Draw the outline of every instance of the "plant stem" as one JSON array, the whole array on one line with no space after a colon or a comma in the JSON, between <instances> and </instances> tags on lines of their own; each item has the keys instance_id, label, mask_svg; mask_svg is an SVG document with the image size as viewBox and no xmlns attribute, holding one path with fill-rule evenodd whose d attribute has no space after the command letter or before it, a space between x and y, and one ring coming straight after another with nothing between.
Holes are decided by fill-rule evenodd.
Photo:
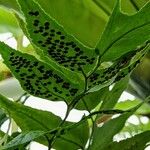
<instances>
[{"instance_id":1,"label":"plant stem","mask_svg":"<svg viewBox=\"0 0 150 150\"><path fill-rule=\"evenodd\" d=\"M47 135L44 136L46 137L48 144L48 150L52 149L51 148L51 144L49 139Z\"/></svg>"},{"instance_id":2,"label":"plant stem","mask_svg":"<svg viewBox=\"0 0 150 150\"><path fill-rule=\"evenodd\" d=\"M9 136L9 132L11 127L11 124L12 122L10 117L9 122L6 134L4 136L0 141L0 145L4 144L4 146L7 142Z\"/></svg>"},{"instance_id":3,"label":"plant stem","mask_svg":"<svg viewBox=\"0 0 150 150\"><path fill-rule=\"evenodd\" d=\"M15 38L17 42L17 50L21 50L23 46L23 34L20 35L16 37Z\"/></svg>"},{"instance_id":4,"label":"plant stem","mask_svg":"<svg viewBox=\"0 0 150 150\"><path fill-rule=\"evenodd\" d=\"M87 77L84 71L83 70L82 68L82 73L84 77L85 82L84 93L86 92L88 87L86 86L88 86L87 81L88 78Z\"/></svg>"},{"instance_id":5,"label":"plant stem","mask_svg":"<svg viewBox=\"0 0 150 150\"><path fill-rule=\"evenodd\" d=\"M102 57L98 56L97 64L96 65L92 72L87 76L87 79L91 77L97 70L100 65L101 59L101 58ZM98 49L98 51L99 51L99 50Z\"/></svg>"},{"instance_id":6,"label":"plant stem","mask_svg":"<svg viewBox=\"0 0 150 150\"><path fill-rule=\"evenodd\" d=\"M53 138L49 139L49 142L50 146L49 147L51 148L55 141L57 137L57 133L58 135L61 129L60 126L61 127L62 127L66 120L69 114L71 109L69 105L68 105L65 117L64 118L58 127L60 128L56 133L55 131L55 134L51 137Z\"/></svg>"},{"instance_id":7,"label":"plant stem","mask_svg":"<svg viewBox=\"0 0 150 150\"><path fill-rule=\"evenodd\" d=\"M22 98L23 97L27 95L27 92L23 93L15 102L19 102Z\"/></svg>"},{"instance_id":8,"label":"plant stem","mask_svg":"<svg viewBox=\"0 0 150 150\"><path fill-rule=\"evenodd\" d=\"M95 122L92 116L90 118L92 122L92 129L91 134L89 140L89 144L87 150L89 149L93 136L94 131L95 127ZM91 113L84 99L82 100L86 109L89 113L90 115Z\"/></svg>"}]
</instances>

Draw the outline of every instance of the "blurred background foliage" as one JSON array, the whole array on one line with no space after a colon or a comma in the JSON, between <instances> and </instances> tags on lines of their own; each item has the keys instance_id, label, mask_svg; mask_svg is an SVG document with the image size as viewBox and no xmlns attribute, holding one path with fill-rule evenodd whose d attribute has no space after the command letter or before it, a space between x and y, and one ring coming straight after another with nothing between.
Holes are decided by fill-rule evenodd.
<instances>
[{"instance_id":1,"label":"blurred background foliage","mask_svg":"<svg viewBox=\"0 0 150 150\"><path fill-rule=\"evenodd\" d=\"M78 39L86 45L90 47L95 47L95 46L99 39L112 12L116 0L56 0L37 0L47 14L51 15L54 18L61 24L62 24L67 31L72 34ZM119 102L115 107L119 109L124 109L135 106L139 103L139 99L144 99L150 95L150 52L137 68L132 72L127 90L130 93L134 95L136 99L132 101L128 100L123 102ZM0 0L0 34L10 32L17 42L17 49L29 53L33 53L34 49L30 44L26 47L23 46L24 35L20 27L19 27L15 13L22 17L22 12L20 12L19 7L16 0ZM136 116L139 120L139 124L137 125L129 123L124 127L123 132L125 133L131 131L130 134L133 134L150 129L150 120L145 123L142 122L142 117L150 118L150 108L148 104L144 104L136 113ZM122 11L127 14L131 15L137 12L145 3L150 0L122 0ZM2 62L2 59L0 62L0 79L1 81L7 78L11 77L11 74L7 68ZM1 111L0 114L4 114Z\"/></svg>"}]
</instances>

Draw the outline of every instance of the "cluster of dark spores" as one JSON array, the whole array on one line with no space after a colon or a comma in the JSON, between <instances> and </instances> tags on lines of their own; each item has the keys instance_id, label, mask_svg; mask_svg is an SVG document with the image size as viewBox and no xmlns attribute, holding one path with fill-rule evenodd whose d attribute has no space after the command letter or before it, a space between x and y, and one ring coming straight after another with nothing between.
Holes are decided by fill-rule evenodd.
<instances>
[{"instance_id":1,"label":"cluster of dark spores","mask_svg":"<svg viewBox=\"0 0 150 150\"><path fill-rule=\"evenodd\" d=\"M127 70L129 71L125 72L124 72L120 70L122 69L129 65L129 63L133 56L135 56L136 52L135 50L134 52L129 54L128 57L126 56L121 57L119 60L110 67L105 69L98 73L96 73L96 72L92 74L92 75L89 79L90 85L89 83L89 88L90 88L95 85L98 85L104 83L110 79L111 79L116 76L115 82L116 81L118 81L124 77L129 73L130 73L135 66L136 66L139 61L137 61L137 63L132 67L128 66L130 67L127 67ZM118 74L121 71L121 72L118 76L115 75Z\"/></svg>"},{"instance_id":2,"label":"cluster of dark spores","mask_svg":"<svg viewBox=\"0 0 150 150\"><path fill-rule=\"evenodd\" d=\"M74 42L68 39L66 35L61 31L60 30L53 27L53 24L48 21L46 21L43 23L40 22L40 15L38 11L32 12L34 11L30 11L29 14L30 16L34 16L33 19L33 25L35 29L33 32L36 34L40 34L41 38L37 42L41 47L46 49L48 55L54 60L65 67L69 68L73 71L76 70L80 71L82 70L81 68L86 65L92 65L94 62L95 58L90 58L84 54L84 53L78 45ZM36 15L32 15L35 14L36 12Z\"/></svg>"},{"instance_id":3,"label":"cluster of dark spores","mask_svg":"<svg viewBox=\"0 0 150 150\"><path fill-rule=\"evenodd\" d=\"M19 76L23 83L23 86L33 95L34 95L46 98L51 98L55 100L58 100L58 97L53 93L58 93L59 96L59 93L61 98L61 94L65 94L65 96L75 96L75 95L78 91L78 89L74 88L71 87L70 83L69 83L65 81L57 74L52 70L51 70L47 67L46 67L41 63L35 60L35 61L27 59L19 55L15 54L15 52L11 52L9 60L11 66L14 67L15 71ZM55 85L60 84L60 86L63 88L61 89L66 89L65 92L61 90L57 87ZM51 81L55 81L54 85L52 83ZM52 89L54 90L50 90L50 88Z\"/></svg>"},{"instance_id":4,"label":"cluster of dark spores","mask_svg":"<svg viewBox=\"0 0 150 150\"><path fill-rule=\"evenodd\" d=\"M115 79L115 81L113 82L115 82L119 81L132 71L140 62L140 60L137 60L133 65L129 66L124 70L120 72L119 73Z\"/></svg>"}]
</instances>

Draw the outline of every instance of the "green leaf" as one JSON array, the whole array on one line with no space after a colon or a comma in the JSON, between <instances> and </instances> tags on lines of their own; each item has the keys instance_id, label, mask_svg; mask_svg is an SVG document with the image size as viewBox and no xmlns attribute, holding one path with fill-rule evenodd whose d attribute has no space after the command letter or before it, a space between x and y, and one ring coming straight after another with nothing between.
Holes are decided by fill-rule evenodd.
<instances>
[{"instance_id":1,"label":"green leaf","mask_svg":"<svg viewBox=\"0 0 150 150\"><path fill-rule=\"evenodd\" d=\"M51 64L52 63L57 62L57 65L60 65L72 71L77 71L81 72L82 70L87 73L92 69L95 64L96 60L96 55L94 51L94 49L91 49L85 46L72 36L67 33L62 26L57 23L54 19L49 16L43 11L39 5L32 0L28 1L18 0L18 1L23 12L25 16L27 24L27 28L33 43L38 47L40 48L44 55L46 60Z\"/></svg>"},{"instance_id":2,"label":"green leaf","mask_svg":"<svg viewBox=\"0 0 150 150\"><path fill-rule=\"evenodd\" d=\"M134 100L128 100L121 102L117 103L115 107L117 109L125 110L131 108L135 106L141 102L141 100L136 99ZM146 104L146 103L142 105L136 112L136 114L144 114L142 115L146 114L149 114L150 112L150 108L149 104Z\"/></svg>"},{"instance_id":3,"label":"green leaf","mask_svg":"<svg viewBox=\"0 0 150 150\"><path fill-rule=\"evenodd\" d=\"M113 64L109 67L108 68L100 69L95 72L89 77L88 82L89 88L92 88L88 91L91 92L96 91L106 86L108 86L112 84L115 80L119 71L120 71L125 67L129 65L129 61L130 62L133 55L133 53L129 54L128 55L128 59L127 61L127 56L124 56L120 58Z\"/></svg>"},{"instance_id":4,"label":"green leaf","mask_svg":"<svg viewBox=\"0 0 150 150\"><path fill-rule=\"evenodd\" d=\"M142 45L145 41L150 39L150 29L149 31L150 25L150 2L149 2L137 13L133 15L129 16L125 14L123 14L120 10L120 0L117 0L117 3L114 9L106 28L101 38L101 39L97 45L97 50L98 48L100 53L101 59L101 61L111 61L116 59L128 52L133 51L137 46Z\"/></svg>"},{"instance_id":5,"label":"green leaf","mask_svg":"<svg viewBox=\"0 0 150 150\"><path fill-rule=\"evenodd\" d=\"M144 7L142 6L150 0L139 0L141 1L133 0L121 0L121 8L123 12L130 14L135 14L133 13L137 12L137 6L138 8L138 9L142 7ZM116 2L116 0L110 0L112 1L108 0L94 0L95 4L96 2L97 4L100 8L104 10L104 12L108 14L109 15L110 15L113 9Z\"/></svg>"},{"instance_id":6,"label":"green leaf","mask_svg":"<svg viewBox=\"0 0 150 150\"><path fill-rule=\"evenodd\" d=\"M100 110L106 109L110 109L114 108L114 107L118 101L120 97L123 92L127 87L129 78L127 77L123 79L119 81L119 82L115 84L111 91L110 91L106 94L105 95L104 100L103 98L103 102L100 108Z\"/></svg>"},{"instance_id":7,"label":"green leaf","mask_svg":"<svg viewBox=\"0 0 150 150\"><path fill-rule=\"evenodd\" d=\"M55 128L57 128L61 121L60 117L58 117L53 114L49 112L35 109L32 108L15 102L10 101L6 98L0 94L0 107L4 109L8 114L13 119L23 132L36 131L43 131L45 132L53 130ZM42 138L38 139L40 143L47 145L48 144L46 138Z\"/></svg>"},{"instance_id":8,"label":"green leaf","mask_svg":"<svg viewBox=\"0 0 150 150\"><path fill-rule=\"evenodd\" d=\"M12 137L10 136L6 133L0 130L0 150L3 144L4 144L6 140L8 141L12 140Z\"/></svg>"},{"instance_id":9,"label":"green leaf","mask_svg":"<svg viewBox=\"0 0 150 150\"><path fill-rule=\"evenodd\" d=\"M98 90L113 83L114 82L118 81L126 76L139 64L141 60L148 51L150 47L149 43L150 41L148 40L142 45L138 47L133 51L127 53L119 58L109 67L102 69L100 69L96 71L89 77L88 82L89 88L92 88L89 91L89 92Z\"/></svg>"},{"instance_id":10,"label":"green leaf","mask_svg":"<svg viewBox=\"0 0 150 150\"><path fill-rule=\"evenodd\" d=\"M35 57L15 50L9 47L5 44L1 42L0 45L0 53L1 53L4 60L4 62L14 75L20 82L23 89L32 95L43 98L51 100L64 100L64 99L68 100L72 100L72 98L76 95L80 93L83 88L82 86L82 82L74 83L74 82L59 71L54 69L53 67L36 59Z\"/></svg>"},{"instance_id":11,"label":"green leaf","mask_svg":"<svg viewBox=\"0 0 150 150\"><path fill-rule=\"evenodd\" d=\"M89 93L82 98L81 101L80 100L76 107L76 109L87 110L88 107L88 110L92 110L93 109L102 101L104 96L105 96L105 93L106 95L109 91L108 87L104 87L106 88L103 88L98 91Z\"/></svg>"},{"instance_id":12,"label":"green leaf","mask_svg":"<svg viewBox=\"0 0 150 150\"><path fill-rule=\"evenodd\" d=\"M78 148L84 149L89 137L89 130L88 123L86 120L85 122L80 124L80 125L75 128L70 129L65 135L59 136L61 137L57 139L55 145L54 143L54 148L57 149L65 150L66 149L66 145L67 145L67 149L73 150L80 149ZM70 125L69 123L68 125Z\"/></svg>"},{"instance_id":13,"label":"green leaf","mask_svg":"<svg viewBox=\"0 0 150 150\"><path fill-rule=\"evenodd\" d=\"M129 150L133 149L140 150L144 150L146 147L146 143L150 142L150 131L145 131L145 132L138 134L130 138L123 140L119 142L114 142L112 143L107 147L103 150L120 150L120 148L123 150Z\"/></svg>"},{"instance_id":14,"label":"green leaf","mask_svg":"<svg viewBox=\"0 0 150 150\"><path fill-rule=\"evenodd\" d=\"M12 1L8 0L0 0L0 5L4 6L11 9L15 9L15 10L19 11L19 6L17 4L16 0L10 0Z\"/></svg>"},{"instance_id":15,"label":"green leaf","mask_svg":"<svg viewBox=\"0 0 150 150\"><path fill-rule=\"evenodd\" d=\"M37 1L46 12L48 14L54 18L61 24L65 27L68 32L72 34L76 37L86 45L91 47L95 47L96 44L101 33L102 33L108 18L102 10L97 7L93 1L88 0L81 0L83 1L77 0L78 1L70 0L64 0L54 1L44 0L46 1L41 0L37 0ZM88 21L91 20L93 21Z\"/></svg>"},{"instance_id":16,"label":"green leaf","mask_svg":"<svg viewBox=\"0 0 150 150\"><path fill-rule=\"evenodd\" d=\"M127 132L131 135L140 134L138 133L146 131L150 129L150 122L146 123L146 124L141 122L140 124L136 125L132 123L130 123L128 122L127 124L123 129L120 134L123 135L125 135ZM141 117L137 118L140 119L140 118Z\"/></svg>"},{"instance_id":17,"label":"green leaf","mask_svg":"<svg viewBox=\"0 0 150 150\"><path fill-rule=\"evenodd\" d=\"M74 35L81 41L87 45L91 47L95 47L97 41L100 35L103 31L105 25L108 18L103 12L103 11L98 9L98 8L94 3L93 1L87 1L61 0L57 1L41 0L35 0L39 3L46 13L54 18L61 24L65 27L67 31ZM0 5L4 5L6 7L14 9L18 12L16 13L22 13L19 11L19 7L16 1L17 0L0 0ZM92 21L88 22L90 21L92 17Z\"/></svg>"},{"instance_id":18,"label":"green leaf","mask_svg":"<svg viewBox=\"0 0 150 150\"><path fill-rule=\"evenodd\" d=\"M35 109L27 106L10 101L1 95L0 96L0 107L7 111L8 113L14 120L21 129L23 132L36 131L43 131L45 132L50 131L56 129L62 120L60 118L49 112ZM76 127L69 129L64 130L65 132L66 133L62 133L64 138L71 138L72 140L77 142L84 147L88 139L89 132L87 120L84 123ZM58 143L54 146L58 147L65 144L66 143L61 140L58 140ZM39 142L44 144L47 145L47 142L45 138L43 140L43 138L39 140ZM65 127L73 125L73 123L69 122L65 122Z\"/></svg>"},{"instance_id":19,"label":"green leaf","mask_svg":"<svg viewBox=\"0 0 150 150\"><path fill-rule=\"evenodd\" d=\"M0 7L0 31L1 33L10 32L14 34L15 36L21 34L22 32L17 23L17 21L15 17L12 13L12 12L7 9Z\"/></svg>"},{"instance_id":20,"label":"green leaf","mask_svg":"<svg viewBox=\"0 0 150 150\"><path fill-rule=\"evenodd\" d=\"M5 133L4 132L0 130L0 138L4 137Z\"/></svg>"},{"instance_id":21,"label":"green leaf","mask_svg":"<svg viewBox=\"0 0 150 150\"><path fill-rule=\"evenodd\" d=\"M72 81L76 82L75 83L79 81L80 80L84 80L82 79L83 77L83 76L75 72L73 73L67 69L61 66L56 64L56 63L52 61L50 64L56 69L61 71L62 72L67 76L72 78ZM42 54L44 53L40 50L34 45L31 45L34 47L34 51L32 47L30 50L32 49L33 50L32 52L34 53L29 53L28 51L28 54L31 54L35 56L41 60L46 63L50 61L45 58L45 55ZM28 38L31 42L32 44L32 41L30 37L26 28L26 24L22 18L16 13L15 12L16 19L17 19L20 26L24 33Z\"/></svg>"},{"instance_id":22,"label":"green leaf","mask_svg":"<svg viewBox=\"0 0 150 150\"><path fill-rule=\"evenodd\" d=\"M4 109L4 110L8 112L8 113L14 120L21 129L23 131L37 131L35 130L44 131L48 131L52 130L52 129L57 127L61 120L60 118L51 113L46 111L42 111L28 107L18 103L10 101L6 98L0 94L0 107Z\"/></svg>"},{"instance_id":23,"label":"green leaf","mask_svg":"<svg viewBox=\"0 0 150 150\"><path fill-rule=\"evenodd\" d=\"M7 119L7 117L3 110L0 109L0 127Z\"/></svg>"},{"instance_id":24,"label":"green leaf","mask_svg":"<svg viewBox=\"0 0 150 150\"><path fill-rule=\"evenodd\" d=\"M20 134L9 142L4 146L3 145L2 150L6 150L12 148L14 149L17 148L22 145L30 142L36 139L36 138L40 138L39 137L44 135L46 132L40 131L32 131L28 132L24 132Z\"/></svg>"},{"instance_id":25,"label":"green leaf","mask_svg":"<svg viewBox=\"0 0 150 150\"><path fill-rule=\"evenodd\" d=\"M90 148L90 150L101 150L105 148L111 141L112 143L113 136L116 134L123 128L126 121L142 104L141 102L139 105L133 108L131 112L128 112L123 114L116 118L112 119L104 124L102 127L99 127L95 128L93 136L93 142Z\"/></svg>"}]
</instances>

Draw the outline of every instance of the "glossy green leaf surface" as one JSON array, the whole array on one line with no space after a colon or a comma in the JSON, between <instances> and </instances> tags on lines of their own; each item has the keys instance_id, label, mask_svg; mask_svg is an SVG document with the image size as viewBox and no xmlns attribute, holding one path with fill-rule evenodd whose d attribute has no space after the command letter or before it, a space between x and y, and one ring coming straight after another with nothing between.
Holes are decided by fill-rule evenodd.
<instances>
[{"instance_id":1,"label":"glossy green leaf surface","mask_svg":"<svg viewBox=\"0 0 150 150\"><path fill-rule=\"evenodd\" d=\"M145 42L145 41L150 39L150 14L149 16L150 10L150 2L147 3L140 11L135 14L130 16L125 14L120 11L120 0L118 0L116 5L111 16L109 21L97 46L97 50L98 48L100 53L101 59L103 61L108 61L117 59L117 58L126 53L133 50L138 46Z\"/></svg>"}]
</instances>

